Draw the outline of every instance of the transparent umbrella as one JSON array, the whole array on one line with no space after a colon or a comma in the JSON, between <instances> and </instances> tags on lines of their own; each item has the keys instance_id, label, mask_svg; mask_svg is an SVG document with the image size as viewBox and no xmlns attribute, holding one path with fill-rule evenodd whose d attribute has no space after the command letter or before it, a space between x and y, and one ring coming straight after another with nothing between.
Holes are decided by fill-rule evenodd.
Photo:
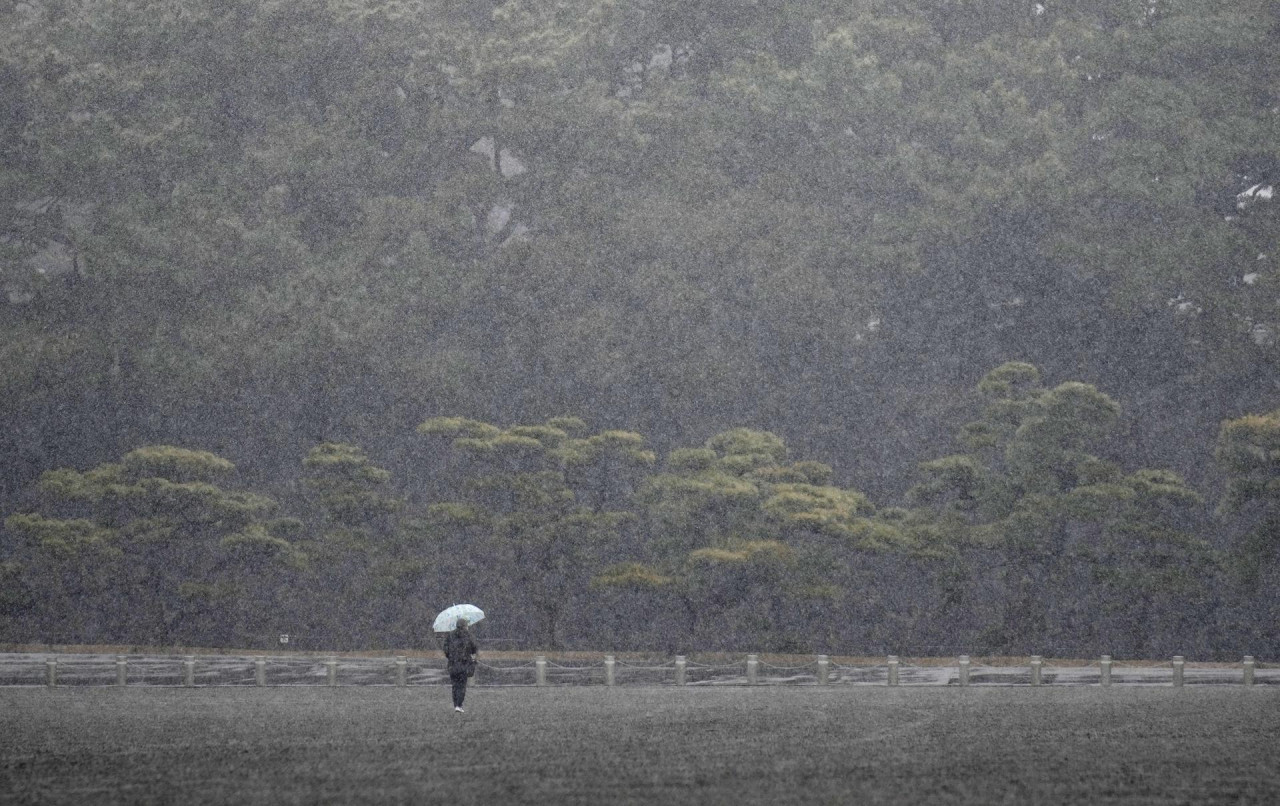
<instances>
[{"instance_id":1,"label":"transparent umbrella","mask_svg":"<svg viewBox=\"0 0 1280 806\"><path fill-rule=\"evenodd\" d=\"M464 619L470 624L474 624L484 618L485 614L480 608L470 604L457 604L445 609L436 616L433 625L434 632L449 632L456 628L458 619Z\"/></svg>"}]
</instances>

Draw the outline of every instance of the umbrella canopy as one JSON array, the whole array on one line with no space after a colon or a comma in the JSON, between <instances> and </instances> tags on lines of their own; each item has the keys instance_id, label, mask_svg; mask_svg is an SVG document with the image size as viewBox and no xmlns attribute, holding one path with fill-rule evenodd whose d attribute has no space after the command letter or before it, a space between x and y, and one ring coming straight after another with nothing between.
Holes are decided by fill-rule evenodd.
<instances>
[{"instance_id":1,"label":"umbrella canopy","mask_svg":"<svg viewBox=\"0 0 1280 806\"><path fill-rule=\"evenodd\" d=\"M474 624L484 618L485 614L480 608L470 604L456 604L439 613L433 623L434 632L449 632L456 628L458 619L464 619L470 624Z\"/></svg>"}]
</instances>

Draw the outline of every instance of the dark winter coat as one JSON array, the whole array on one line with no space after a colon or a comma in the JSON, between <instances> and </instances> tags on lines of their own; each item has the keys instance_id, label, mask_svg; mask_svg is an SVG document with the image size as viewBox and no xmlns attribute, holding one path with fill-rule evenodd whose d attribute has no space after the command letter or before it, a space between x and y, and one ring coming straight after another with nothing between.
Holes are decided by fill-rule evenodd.
<instances>
[{"instance_id":1,"label":"dark winter coat","mask_svg":"<svg viewBox=\"0 0 1280 806\"><path fill-rule=\"evenodd\" d=\"M469 677L473 675L476 663L475 659L478 649L469 631L465 628L460 627L448 634L444 641L443 650L448 663L448 671L451 676L465 673Z\"/></svg>"}]
</instances>

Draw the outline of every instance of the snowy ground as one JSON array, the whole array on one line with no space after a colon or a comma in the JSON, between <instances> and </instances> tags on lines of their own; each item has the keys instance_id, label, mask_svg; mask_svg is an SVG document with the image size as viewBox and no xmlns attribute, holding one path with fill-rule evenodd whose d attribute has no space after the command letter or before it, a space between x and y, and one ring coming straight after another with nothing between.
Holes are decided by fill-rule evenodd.
<instances>
[{"instance_id":1,"label":"snowy ground","mask_svg":"<svg viewBox=\"0 0 1280 806\"><path fill-rule=\"evenodd\" d=\"M445 687L305 686L0 688L0 803L47 804L181 803L288 804L350 803L481 804L797 804L824 803L990 804L994 803L1269 804L1280 789L1280 759L1273 742L1280 733L1280 687L993 687L779 686L694 688L642 686L481 687L469 693L466 714L454 713Z\"/></svg>"}]
</instances>

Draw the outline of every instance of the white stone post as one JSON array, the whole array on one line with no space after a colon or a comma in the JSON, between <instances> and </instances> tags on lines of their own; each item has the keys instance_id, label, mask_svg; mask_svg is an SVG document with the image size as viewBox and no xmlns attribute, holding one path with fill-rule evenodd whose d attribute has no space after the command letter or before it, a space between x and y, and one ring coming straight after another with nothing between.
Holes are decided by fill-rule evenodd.
<instances>
[{"instance_id":1,"label":"white stone post","mask_svg":"<svg viewBox=\"0 0 1280 806\"><path fill-rule=\"evenodd\" d=\"M616 684L615 673L616 661L614 655L606 655L604 659L605 678L606 686L612 687Z\"/></svg>"},{"instance_id":2,"label":"white stone post","mask_svg":"<svg viewBox=\"0 0 1280 806\"><path fill-rule=\"evenodd\" d=\"M195 660L194 656L189 655L184 657L182 662L183 668L183 685L186 687L194 687L194 674Z\"/></svg>"},{"instance_id":3,"label":"white stone post","mask_svg":"<svg viewBox=\"0 0 1280 806\"><path fill-rule=\"evenodd\" d=\"M971 663L969 655L960 655L958 659L959 681L959 686L968 686L970 682L970 669Z\"/></svg>"},{"instance_id":4,"label":"white stone post","mask_svg":"<svg viewBox=\"0 0 1280 806\"><path fill-rule=\"evenodd\" d=\"M255 672L255 684L259 687L263 687L266 685L265 664L265 659L260 658L254 660Z\"/></svg>"},{"instance_id":5,"label":"white stone post","mask_svg":"<svg viewBox=\"0 0 1280 806\"><path fill-rule=\"evenodd\" d=\"M127 658L123 655L118 655L115 662L116 674L116 686L127 686Z\"/></svg>"},{"instance_id":6,"label":"white stone post","mask_svg":"<svg viewBox=\"0 0 1280 806\"><path fill-rule=\"evenodd\" d=\"M540 655L535 657L535 665L536 679L535 681L537 686L547 686L546 672L547 668L547 660L545 656Z\"/></svg>"},{"instance_id":7,"label":"white stone post","mask_svg":"<svg viewBox=\"0 0 1280 806\"><path fill-rule=\"evenodd\" d=\"M1109 687L1112 682L1111 677L1113 661L1110 655L1101 655L1100 666L1100 686Z\"/></svg>"},{"instance_id":8,"label":"white stone post","mask_svg":"<svg viewBox=\"0 0 1280 806\"><path fill-rule=\"evenodd\" d=\"M395 660L396 685L402 687L406 686L407 682L407 658L403 656L397 656Z\"/></svg>"},{"instance_id":9,"label":"white stone post","mask_svg":"<svg viewBox=\"0 0 1280 806\"><path fill-rule=\"evenodd\" d=\"M887 686L899 686L899 658L895 655L889 655L887 663L888 665L888 675Z\"/></svg>"},{"instance_id":10,"label":"white stone post","mask_svg":"<svg viewBox=\"0 0 1280 806\"><path fill-rule=\"evenodd\" d=\"M1255 660L1253 656L1245 655L1242 662L1243 680L1244 686L1250 686L1254 685Z\"/></svg>"},{"instance_id":11,"label":"white stone post","mask_svg":"<svg viewBox=\"0 0 1280 806\"><path fill-rule=\"evenodd\" d=\"M820 653L817 657L817 683L820 685L826 685L829 681L830 660L828 656Z\"/></svg>"},{"instance_id":12,"label":"white stone post","mask_svg":"<svg viewBox=\"0 0 1280 806\"><path fill-rule=\"evenodd\" d=\"M55 659L45 661L46 669L46 685L50 688L56 687L58 683L58 661Z\"/></svg>"},{"instance_id":13,"label":"white stone post","mask_svg":"<svg viewBox=\"0 0 1280 806\"><path fill-rule=\"evenodd\" d=\"M331 657L329 660L325 661L327 681L328 686L333 687L337 685L337 659Z\"/></svg>"},{"instance_id":14,"label":"white stone post","mask_svg":"<svg viewBox=\"0 0 1280 806\"><path fill-rule=\"evenodd\" d=\"M1041 655L1033 655L1030 660L1031 678L1031 686L1040 686L1042 683L1042 672L1043 660Z\"/></svg>"},{"instance_id":15,"label":"white stone post","mask_svg":"<svg viewBox=\"0 0 1280 806\"><path fill-rule=\"evenodd\" d=\"M1184 673L1185 661L1183 656L1179 655L1175 655L1172 660L1173 678L1172 684L1176 687L1181 687L1184 683Z\"/></svg>"},{"instance_id":16,"label":"white stone post","mask_svg":"<svg viewBox=\"0 0 1280 806\"><path fill-rule=\"evenodd\" d=\"M678 654L675 658L675 684L683 686L687 684L687 661L685 656Z\"/></svg>"},{"instance_id":17,"label":"white stone post","mask_svg":"<svg viewBox=\"0 0 1280 806\"><path fill-rule=\"evenodd\" d=\"M754 686L758 681L758 674L759 660L757 654L748 654L746 662L746 667L747 683Z\"/></svg>"}]
</instances>

